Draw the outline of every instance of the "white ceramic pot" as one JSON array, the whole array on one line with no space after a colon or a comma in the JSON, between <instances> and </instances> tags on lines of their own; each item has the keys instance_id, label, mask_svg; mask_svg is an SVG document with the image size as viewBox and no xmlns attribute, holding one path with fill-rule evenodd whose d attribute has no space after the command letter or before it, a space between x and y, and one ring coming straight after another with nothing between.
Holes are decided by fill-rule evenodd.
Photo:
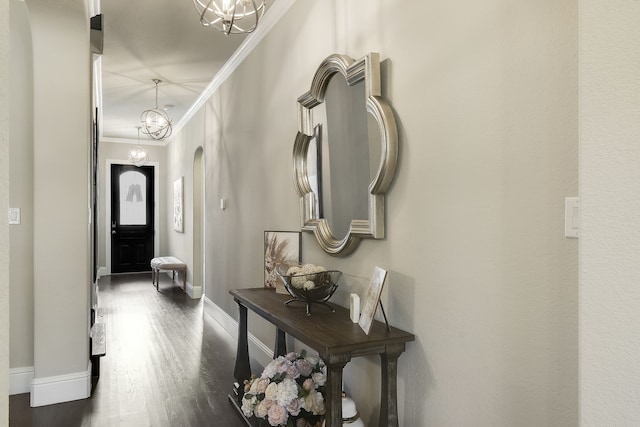
<instances>
[{"instance_id":1,"label":"white ceramic pot","mask_svg":"<svg viewBox=\"0 0 640 427\"><path fill-rule=\"evenodd\" d=\"M342 399L342 407L343 427L366 427L364 423L360 418L354 401L350 398L343 392ZM327 421L323 421L322 427L325 427Z\"/></svg>"},{"instance_id":2,"label":"white ceramic pot","mask_svg":"<svg viewBox=\"0 0 640 427\"><path fill-rule=\"evenodd\" d=\"M342 402L342 407L343 427L365 427L364 423L360 418L354 401L343 393Z\"/></svg>"}]
</instances>

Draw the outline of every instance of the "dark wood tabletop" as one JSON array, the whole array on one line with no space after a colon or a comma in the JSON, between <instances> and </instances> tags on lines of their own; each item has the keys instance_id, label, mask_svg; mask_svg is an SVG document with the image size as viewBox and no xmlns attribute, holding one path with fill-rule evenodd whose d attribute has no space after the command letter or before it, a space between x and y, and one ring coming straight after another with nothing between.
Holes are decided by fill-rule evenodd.
<instances>
[{"instance_id":1,"label":"dark wood tabletop","mask_svg":"<svg viewBox=\"0 0 640 427\"><path fill-rule=\"evenodd\" d=\"M372 354L384 352L384 346L397 343L406 343L415 339L414 335L393 327L388 331L385 324L375 320L369 335L365 334L358 324L351 321L349 311L342 307L329 303L336 311L332 312L328 309L319 305L312 305L310 317L306 315L304 302L294 302L286 306L284 302L292 298L288 295L280 294L269 288L253 288L249 289L234 289L229 292L235 299L279 328L322 354L332 354L349 352L353 355Z\"/></svg>"}]
</instances>

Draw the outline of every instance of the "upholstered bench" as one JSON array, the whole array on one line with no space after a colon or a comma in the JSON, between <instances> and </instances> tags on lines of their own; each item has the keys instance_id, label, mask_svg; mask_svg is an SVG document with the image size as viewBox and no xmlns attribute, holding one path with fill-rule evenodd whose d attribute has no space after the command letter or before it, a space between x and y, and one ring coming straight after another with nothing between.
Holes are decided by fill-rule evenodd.
<instances>
[{"instance_id":1,"label":"upholstered bench","mask_svg":"<svg viewBox=\"0 0 640 427\"><path fill-rule=\"evenodd\" d=\"M186 264L177 258L172 256L165 257L161 257L153 258L150 263L152 270L152 285L153 283L158 291L159 289L159 275L161 270L169 271L170 269L173 273L172 277L175 282L175 277L176 271L181 271L183 278L183 290L187 291L186 290Z\"/></svg>"}]
</instances>

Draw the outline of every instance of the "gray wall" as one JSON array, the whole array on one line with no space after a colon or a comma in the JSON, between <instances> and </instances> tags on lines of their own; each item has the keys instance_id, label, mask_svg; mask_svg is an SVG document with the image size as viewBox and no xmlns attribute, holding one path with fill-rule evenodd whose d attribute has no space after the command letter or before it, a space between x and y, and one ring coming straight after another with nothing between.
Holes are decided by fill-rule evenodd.
<instances>
[{"instance_id":1,"label":"gray wall","mask_svg":"<svg viewBox=\"0 0 640 427\"><path fill-rule=\"evenodd\" d=\"M31 0L27 2L10 1L11 62L11 66L10 117L11 134L10 149L11 169L3 168L10 176L10 204L21 209L21 224L9 228L11 258L9 266L11 285L10 294L11 312L6 324L11 324L9 342L11 368L32 368L37 392L32 395L32 404L50 403L59 399L79 398L87 395L89 382L88 340L90 265L88 225L88 171L91 113L91 56L87 47L89 30L83 1L68 2L63 5ZM47 394L47 378L61 375L74 377L73 397ZM18 369L22 389L27 379L23 374L25 369Z\"/></svg>"},{"instance_id":2,"label":"gray wall","mask_svg":"<svg viewBox=\"0 0 640 427\"><path fill-rule=\"evenodd\" d=\"M407 12L397 0L365 6L361 0L342 4L299 0L284 27L266 41L248 64L264 66L265 76L254 82L240 80L243 75L260 76L244 67L215 97L172 146L172 174L187 174L194 147L203 144L207 158L209 296L234 316L236 311L228 301L226 288L258 285L262 279L262 227L289 229L297 227L297 207L288 173L290 149L295 131L294 118L282 123L280 118L294 113L294 98L306 90L316 64L329 52L345 52L357 57L367 50L379 50L391 63L387 92L400 118L402 151L397 178L388 201L388 238L382 242L366 242L349 258L342 260L322 256L309 235L304 238L305 259L323 262L347 272L343 293L333 298L344 302L344 293L363 289L375 263L392 270L385 297L392 324L414 331L419 338L400 359L404 425L577 425L576 243L560 239L559 199L576 191L577 2L505 2L426 5L415 4ZM633 218L638 198L633 135L636 122L610 120L616 116L633 117L637 60L626 44L634 41L636 3L601 10L601 2L581 0L581 72L587 72L581 91L584 130L581 139L583 215L582 262L584 333L581 337L583 360L582 394L582 425L600 425L612 415L631 414L627 420L637 419L637 402L628 401L635 386L635 339L637 265L619 257L635 255L637 220L623 235L610 218ZM9 206L8 81L8 2L0 4L0 114L0 213ZM5 222L0 237L0 387L6 389L8 350L9 266L16 269L13 254L9 263L9 233ZM229 127L229 116L247 100L255 100L272 122L267 126L258 115L249 137ZM237 182L250 180L256 190L269 189L269 195L251 204L236 197ZM355 390L357 402L370 418L372 399L368 382ZM254 90L265 81L270 83L250 97L235 101L230 90L247 83ZM353 375L375 371L374 363L351 363L347 387L356 388ZM7 398L0 394L0 425L7 425ZM218 197L228 197L230 214L217 210ZM256 178L242 178L243 173L269 180L262 187ZM260 206L261 216L240 208ZM249 152L269 162L244 159ZM24 166L11 157L11 171ZM276 120L269 106L282 109ZM26 336L10 347L25 345ZM241 144L245 153L228 145ZM619 274L611 278L611 264ZM277 64L284 57L285 71ZM237 227L225 233L224 225ZM602 69L602 60L613 66ZM612 78L617 89L610 93ZM288 34L287 43L277 44Z\"/></svg>"},{"instance_id":3,"label":"gray wall","mask_svg":"<svg viewBox=\"0 0 640 427\"><path fill-rule=\"evenodd\" d=\"M28 4L32 31L34 66L34 313L34 363L36 379L72 373L86 372L88 365L89 286L91 282L88 213L89 150L91 138L91 60L87 14L82 2L76 1L58 5L39 0L30 0Z\"/></svg>"},{"instance_id":4,"label":"gray wall","mask_svg":"<svg viewBox=\"0 0 640 427\"><path fill-rule=\"evenodd\" d=\"M13 166L10 170L11 194L10 205L21 209L21 224L10 226L11 239L12 267L10 272L11 284L10 294L11 298L10 368L33 367L33 335L34 321L33 298L34 266L33 253L34 249L33 220L34 216L33 201L34 172L33 165L33 63L28 12L26 3L13 0L11 4L11 82L10 111L11 123L10 158Z\"/></svg>"},{"instance_id":5,"label":"gray wall","mask_svg":"<svg viewBox=\"0 0 640 427\"><path fill-rule=\"evenodd\" d=\"M9 205L10 188L9 161L9 66L10 61L9 48L9 2L0 2L0 212L5 212ZM9 348L9 267L9 231L7 222L1 220L0 225L0 341L0 380L0 390L8 390ZM8 426L8 393L0 393L0 426Z\"/></svg>"},{"instance_id":6,"label":"gray wall","mask_svg":"<svg viewBox=\"0 0 640 427\"><path fill-rule=\"evenodd\" d=\"M99 147L99 217L98 222L99 226L98 233L98 266L102 267L106 267L106 239L108 235L106 233L107 220L106 201L109 184L106 179L107 171L107 160L119 160L124 164L128 164L128 156L129 152L136 144L105 142L100 142ZM160 164L156 170L159 175L159 198L156 202L159 213L159 224L156 225L157 230L163 229L163 224L167 221L166 214L166 208L167 200L171 200L171 193L167 193L166 180L166 147L157 143L154 145L143 145L149 156L149 161ZM159 238L160 242L158 250L161 255L166 253L166 241L164 232L159 232Z\"/></svg>"},{"instance_id":7,"label":"gray wall","mask_svg":"<svg viewBox=\"0 0 640 427\"><path fill-rule=\"evenodd\" d=\"M582 211L580 249L580 369L581 426L640 426L640 401L636 398L640 383L640 315L640 262L640 222L637 217L640 210L640 79L640 52L638 45L640 33L636 18L640 15L640 4L636 2L619 2L614 7L595 0L581 0L580 5L580 187Z\"/></svg>"},{"instance_id":8,"label":"gray wall","mask_svg":"<svg viewBox=\"0 0 640 427\"><path fill-rule=\"evenodd\" d=\"M196 147L204 147L206 178L206 296L232 316L237 313L228 289L261 286L263 279L263 231L299 229L298 201L292 185L291 152L297 128L295 100L308 89L318 63L330 53L344 53L357 58L369 51L380 52L385 68L383 90L397 114L400 131L400 155L397 174L386 201L387 239L363 242L352 256L334 259L321 252L310 234L303 235L303 260L344 271L344 283L332 300L346 306L348 292L363 294L376 264L390 271L383 299L391 324L416 333L416 339L401 358L398 378L401 426L505 426L576 425L578 421L578 274L578 242L563 238L564 197L577 195L578 147L577 1L572 1L427 3L384 1L319 2L298 0L281 22L179 134L169 148L168 180L185 175L185 217L190 219L191 167ZM364 419L370 423L378 413L378 359L362 358L348 364L344 386L358 404ZM191 264L190 223L185 220L185 235L168 231L168 249ZM269 346L273 341L272 329L252 320L252 332ZM219 210L219 199L227 198L227 210Z\"/></svg>"}]
</instances>

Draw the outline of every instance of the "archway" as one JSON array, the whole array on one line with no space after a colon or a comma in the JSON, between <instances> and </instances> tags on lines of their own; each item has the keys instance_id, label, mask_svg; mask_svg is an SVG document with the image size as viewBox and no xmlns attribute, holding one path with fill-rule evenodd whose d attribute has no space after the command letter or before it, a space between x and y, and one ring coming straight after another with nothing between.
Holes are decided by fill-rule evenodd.
<instances>
[{"instance_id":1,"label":"archway","mask_svg":"<svg viewBox=\"0 0 640 427\"><path fill-rule=\"evenodd\" d=\"M201 289L201 295L204 294L205 274L205 252L203 243L205 230L204 219L205 204L204 197L204 190L205 186L204 177L204 163L203 148L199 146L194 155L193 172L193 285L194 289Z\"/></svg>"}]
</instances>

